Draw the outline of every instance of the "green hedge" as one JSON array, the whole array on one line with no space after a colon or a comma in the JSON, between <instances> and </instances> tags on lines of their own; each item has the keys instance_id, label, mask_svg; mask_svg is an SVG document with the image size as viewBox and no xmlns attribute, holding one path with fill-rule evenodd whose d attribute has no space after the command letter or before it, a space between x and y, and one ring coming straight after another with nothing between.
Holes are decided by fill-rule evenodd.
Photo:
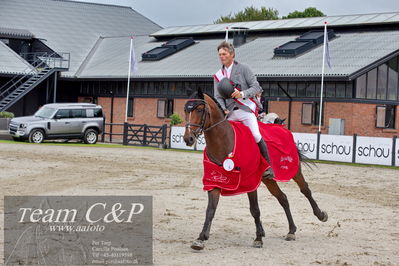
<instances>
[{"instance_id":1,"label":"green hedge","mask_svg":"<svg viewBox=\"0 0 399 266\"><path fill-rule=\"evenodd\" d=\"M183 122L182 118L176 113L173 113L169 118L171 119L170 124L172 126L177 125Z\"/></svg>"},{"instance_id":2,"label":"green hedge","mask_svg":"<svg viewBox=\"0 0 399 266\"><path fill-rule=\"evenodd\" d=\"M0 112L0 118L14 118L14 114L10 112Z\"/></svg>"}]
</instances>

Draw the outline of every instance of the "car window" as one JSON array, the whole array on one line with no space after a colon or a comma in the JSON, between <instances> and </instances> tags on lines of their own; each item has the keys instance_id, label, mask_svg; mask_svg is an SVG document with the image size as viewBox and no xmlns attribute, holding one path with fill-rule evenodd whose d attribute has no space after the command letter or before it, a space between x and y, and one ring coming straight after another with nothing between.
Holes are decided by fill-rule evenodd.
<instances>
[{"instance_id":1,"label":"car window","mask_svg":"<svg viewBox=\"0 0 399 266\"><path fill-rule=\"evenodd\" d=\"M96 108L94 109L87 109L86 111L87 117L103 117L102 110L101 108Z\"/></svg>"},{"instance_id":2,"label":"car window","mask_svg":"<svg viewBox=\"0 0 399 266\"><path fill-rule=\"evenodd\" d=\"M39 109L34 115L35 116L46 118L51 118L51 117L55 111L55 110L56 109L47 107L43 107Z\"/></svg>"},{"instance_id":3,"label":"car window","mask_svg":"<svg viewBox=\"0 0 399 266\"><path fill-rule=\"evenodd\" d=\"M71 117L70 116L70 110L68 109L61 109L59 110L58 110L55 117L59 119L63 119Z\"/></svg>"},{"instance_id":4,"label":"car window","mask_svg":"<svg viewBox=\"0 0 399 266\"><path fill-rule=\"evenodd\" d=\"M94 116L97 117L103 117L102 109L101 108L97 108L95 109L94 110Z\"/></svg>"},{"instance_id":5,"label":"car window","mask_svg":"<svg viewBox=\"0 0 399 266\"><path fill-rule=\"evenodd\" d=\"M84 118L86 117L86 113L84 109L72 109L71 112L71 118Z\"/></svg>"}]
</instances>

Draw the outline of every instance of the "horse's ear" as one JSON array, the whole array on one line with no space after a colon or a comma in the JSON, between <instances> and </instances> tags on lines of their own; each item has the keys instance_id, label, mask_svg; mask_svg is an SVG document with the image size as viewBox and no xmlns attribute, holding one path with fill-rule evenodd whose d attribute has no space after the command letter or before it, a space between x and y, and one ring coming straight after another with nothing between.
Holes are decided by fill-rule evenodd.
<instances>
[{"instance_id":1,"label":"horse's ear","mask_svg":"<svg viewBox=\"0 0 399 266\"><path fill-rule=\"evenodd\" d=\"M199 99L204 99L204 95L202 89L200 88L199 87L197 92L198 96Z\"/></svg>"}]
</instances>

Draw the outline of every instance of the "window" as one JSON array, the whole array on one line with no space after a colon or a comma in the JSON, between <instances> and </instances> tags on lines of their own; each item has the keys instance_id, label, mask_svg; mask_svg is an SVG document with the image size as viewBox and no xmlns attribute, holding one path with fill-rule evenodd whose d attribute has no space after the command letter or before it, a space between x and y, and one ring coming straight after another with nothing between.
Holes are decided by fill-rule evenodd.
<instances>
[{"instance_id":1,"label":"window","mask_svg":"<svg viewBox=\"0 0 399 266\"><path fill-rule=\"evenodd\" d=\"M335 83L331 82L326 82L324 86L325 86L324 88L326 96L327 97L335 97L335 88L336 90L335 85Z\"/></svg>"},{"instance_id":2,"label":"window","mask_svg":"<svg viewBox=\"0 0 399 266\"><path fill-rule=\"evenodd\" d=\"M316 94L316 84L312 83L311 83L307 86L306 91L306 96L309 97L314 97Z\"/></svg>"},{"instance_id":3,"label":"window","mask_svg":"<svg viewBox=\"0 0 399 266\"><path fill-rule=\"evenodd\" d=\"M387 78L388 67L387 64L383 64L378 67L378 72L377 91L377 99L380 99L385 100L386 98Z\"/></svg>"},{"instance_id":4,"label":"window","mask_svg":"<svg viewBox=\"0 0 399 266\"><path fill-rule=\"evenodd\" d=\"M377 79L377 68L370 70L367 74L367 99L376 99L376 95Z\"/></svg>"},{"instance_id":5,"label":"window","mask_svg":"<svg viewBox=\"0 0 399 266\"><path fill-rule=\"evenodd\" d=\"M270 96L278 96L278 92L279 90L278 86L276 82L271 82L270 85Z\"/></svg>"},{"instance_id":6,"label":"window","mask_svg":"<svg viewBox=\"0 0 399 266\"><path fill-rule=\"evenodd\" d=\"M311 125L312 123L312 121L313 103L303 103L302 106L302 114L301 123L307 125Z\"/></svg>"},{"instance_id":7,"label":"window","mask_svg":"<svg viewBox=\"0 0 399 266\"><path fill-rule=\"evenodd\" d=\"M366 78L366 74L363 74L363 75L356 79L356 98L365 98L366 94L366 80L367 82Z\"/></svg>"},{"instance_id":8,"label":"window","mask_svg":"<svg viewBox=\"0 0 399 266\"><path fill-rule=\"evenodd\" d=\"M95 108L94 111L94 117L103 117L103 113L101 108Z\"/></svg>"},{"instance_id":9,"label":"window","mask_svg":"<svg viewBox=\"0 0 399 266\"><path fill-rule=\"evenodd\" d=\"M346 83L337 82L336 85L336 97L339 98L345 98Z\"/></svg>"},{"instance_id":10,"label":"window","mask_svg":"<svg viewBox=\"0 0 399 266\"><path fill-rule=\"evenodd\" d=\"M133 117L134 115L134 98L130 97L129 97L128 101L127 116L129 117Z\"/></svg>"},{"instance_id":11,"label":"window","mask_svg":"<svg viewBox=\"0 0 399 266\"><path fill-rule=\"evenodd\" d=\"M72 109L71 112L71 118L82 118L86 117L86 113L84 109Z\"/></svg>"},{"instance_id":12,"label":"window","mask_svg":"<svg viewBox=\"0 0 399 266\"><path fill-rule=\"evenodd\" d=\"M70 116L70 110L68 109L62 109L58 110L55 117L57 118L55 119L62 119L69 118Z\"/></svg>"},{"instance_id":13,"label":"window","mask_svg":"<svg viewBox=\"0 0 399 266\"><path fill-rule=\"evenodd\" d=\"M398 94L398 71L399 73L398 66L398 57L396 57L388 61L388 84L387 99L390 100L397 100Z\"/></svg>"},{"instance_id":14,"label":"window","mask_svg":"<svg viewBox=\"0 0 399 266\"><path fill-rule=\"evenodd\" d=\"M297 88L296 84L297 86L296 82L289 82L288 85L288 92L291 97L297 96Z\"/></svg>"},{"instance_id":15,"label":"window","mask_svg":"<svg viewBox=\"0 0 399 266\"><path fill-rule=\"evenodd\" d=\"M319 108L320 104L318 102L315 102L311 103L304 103L302 104L302 108L301 123L305 125L318 125L319 123L320 110ZM324 111L324 105L323 103L322 118L321 124L323 125L324 121L323 117Z\"/></svg>"},{"instance_id":16,"label":"window","mask_svg":"<svg viewBox=\"0 0 399 266\"><path fill-rule=\"evenodd\" d=\"M303 82L298 82L297 85L297 89L298 97L306 97L306 86L307 84Z\"/></svg>"},{"instance_id":17,"label":"window","mask_svg":"<svg viewBox=\"0 0 399 266\"><path fill-rule=\"evenodd\" d=\"M162 118L166 118L170 116L173 112L173 99L159 99L157 105L157 117Z\"/></svg>"},{"instance_id":18,"label":"window","mask_svg":"<svg viewBox=\"0 0 399 266\"><path fill-rule=\"evenodd\" d=\"M387 105L383 106L377 106L376 113L376 127L379 128L387 128L394 129L395 127L395 106L393 105Z\"/></svg>"},{"instance_id":19,"label":"window","mask_svg":"<svg viewBox=\"0 0 399 266\"><path fill-rule=\"evenodd\" d=\"M350 82L346 82L346 98L351 98L353 97L353 93L354 83Z\"/></svg>"}]
</instances>

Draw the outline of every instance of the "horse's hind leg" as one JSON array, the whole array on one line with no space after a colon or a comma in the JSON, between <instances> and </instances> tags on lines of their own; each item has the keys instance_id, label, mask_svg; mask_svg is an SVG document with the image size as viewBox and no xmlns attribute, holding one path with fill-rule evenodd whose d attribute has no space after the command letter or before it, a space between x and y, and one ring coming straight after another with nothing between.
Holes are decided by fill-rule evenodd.
<instances>
[{"instance_id":1,"label":"horse's hind leg","mask_svg":"<svg viewBox=\"0 0 399 266\"><path fill-rule=\"evenodd\" d=\"M267 187L271 194L275 197L276 197L280 204L283 208L286 214L289 225L289 232L286 237L285 240L289 241L291 240L295 240L295 236L296 228L290 211L289 204L287 197L281 190L278 185L273 179L269 179L263 178L262 180L263 182Z\"/></svg>"},{"instance_id":2,"label":"horse's hind leg","mask_svg":"<svg viewBox=\"0 0 399 266\"><path fill-rule=\"evenodd\" d=\"M208 205L206 211L206 218L203 227L202 231L199 236L197 240L196 240L192 243L191 248L197 250L202 250L204 247L204 241L209 239L210 230L212 221L214 217L219 200L220 196L220 189L216 188L208 192Z\"/></svg>"},{"instance_id":3,"label":"horse's hind leg","mask_svg":"<svg viewBox=\"0 0 399 266\"><path fill-rule=\"evenodd\" d=\"M313 210L314 215L320 220L320 221L325 222L328 220L328 216L326 212L325 211L321 211L316 202L313 198L312 195L311 191L309 188L308 184L305 180L301 171L301 168L299 168L298 172L293 179L294 179L298 186L299 186L300 190L305 196L309 201Z\"/></svg>"},{"instance_id":4,"label":"horse's hind leg","mask_svg":"<svg viewBox=\"0 0 399 266\"><path fill-rule=\"evenodd\" d=\"M257 189L255 191L247 193L249 201L250 207L250 212L254 219L256 227L256 238L253 243L253 247L260 248L263 246L263 245L262 237L266 236L260 219L260 211L258 203L257 193Z\"/></svg>"}]
</instances>

